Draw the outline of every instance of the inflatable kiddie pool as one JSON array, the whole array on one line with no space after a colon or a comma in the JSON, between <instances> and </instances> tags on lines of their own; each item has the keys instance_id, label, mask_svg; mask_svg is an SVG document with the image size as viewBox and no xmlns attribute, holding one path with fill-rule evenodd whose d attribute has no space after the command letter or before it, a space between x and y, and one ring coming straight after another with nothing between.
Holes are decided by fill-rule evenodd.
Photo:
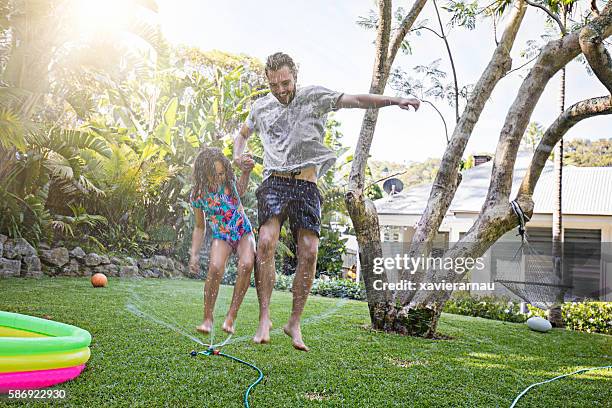
<instances>
[{"instance_id":1,"label":"inflatable kiddie pool","mask_svg":"<svg viewBox=\"0 0 612 408\"><path fill-rule=\"evenodd\" d=\"M90 332L71 325L25 315L0 311L0 393L6 393L10 390L23 390L47 387L70 380L78 376L83 370L90 356L89 346L91 341Z\"/></svg>"}]
</instances>

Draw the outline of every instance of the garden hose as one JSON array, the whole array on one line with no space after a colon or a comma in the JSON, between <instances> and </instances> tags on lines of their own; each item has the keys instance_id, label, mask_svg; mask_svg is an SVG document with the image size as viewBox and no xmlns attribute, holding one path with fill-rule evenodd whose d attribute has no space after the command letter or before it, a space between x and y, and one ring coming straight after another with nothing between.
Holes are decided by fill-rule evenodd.
<instances>
[{"instance_id":1,"label":"garden hose","mask_svg":"<svg viewBox=\"0 0 612 408\"><path fill-rule=\"evenodd\" d=\"M519 400L532 388L536 387L536 386L548 383L562 378L580 373L589 371L598 370L608 369L612 369L612 365L610 366L606 366L590 368L578 370L574 372L567 374L561 375L545 381L532 384L520 393L515 399L510 407L510 408L514 408Z\"/></svg>"},{"instance_id":2,"label":"garden hose","mask_svg":"<svg viewBox=\"0 0 612 408\"><path fill-rule=\"evenodd\" d=\"M193 350L189 353L193 358L199 354L207 356L216 355L222 356L248 366L252 368L257 371L259 375L258 379L254 382L250 384L245 393L244 398L244 404L245 408L250 408L248 398L250 393L252 389L262 381L264 377L263 372L255 365L240 359L234 356L229 355L222 352L218 349L212 346L206 350L197 352ZM222 343L221 344L227 343L227 340Z\"/></svg>"}]
</instances>

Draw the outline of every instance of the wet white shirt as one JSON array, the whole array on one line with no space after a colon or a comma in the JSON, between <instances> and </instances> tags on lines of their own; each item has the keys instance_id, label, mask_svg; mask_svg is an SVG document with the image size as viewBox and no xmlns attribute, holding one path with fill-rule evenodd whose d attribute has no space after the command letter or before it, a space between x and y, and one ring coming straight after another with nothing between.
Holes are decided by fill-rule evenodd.
<instances>
[{"instance_id":1,"label":"wet white shirt","mask_svg":"<svg viewBox=\"0 0 612 408\"><path fill-rule=\"evenodd\" d=\"M323 144L325 128L328 113L336 109L336 103L343 94L320 86L309 86L297 88L295 98L287 105L282 105L272 93L255 101L246 122L247 126L258 133L262 141L264 149L264 180L273 172L290 172L313 166L317 167L319 177L323 176L333 165L336 159L336 154Z\"/></svg>"}]
</instances>

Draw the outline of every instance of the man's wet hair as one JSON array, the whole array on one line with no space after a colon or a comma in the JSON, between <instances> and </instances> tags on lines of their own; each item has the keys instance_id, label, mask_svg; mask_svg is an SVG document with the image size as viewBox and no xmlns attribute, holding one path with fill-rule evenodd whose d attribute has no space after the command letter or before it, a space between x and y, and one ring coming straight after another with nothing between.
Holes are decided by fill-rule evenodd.
<instances>
[{"instance_id":1,"label":"man's wet hair","mask_svg":"<svg viewBox=\"0 0 612 408\"><path fill-rule=\"evenodd\" d=\"M277 52L269 56L266 61L265 70L267 76L269 71L276 71L280 69L284 66L288 67L292 73L294 77L297 77L297 68L293 60L290 56L286 54L281 52Z\"/></svg>"}]
</instances>

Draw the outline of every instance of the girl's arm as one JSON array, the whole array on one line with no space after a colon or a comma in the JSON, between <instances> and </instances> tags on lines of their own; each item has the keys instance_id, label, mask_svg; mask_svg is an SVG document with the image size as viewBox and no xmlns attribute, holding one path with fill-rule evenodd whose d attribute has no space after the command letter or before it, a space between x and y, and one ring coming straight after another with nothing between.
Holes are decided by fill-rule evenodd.
<instances>
[{"instance_id":1,"label":"girl's arm","mask_svg":"<svg viewBox=\"0 0 612 408\"><path fill-rule=\"evenodd\" d=\"M243 170L239 179L237 183L237 191L240 197L242 197L246 191L247 189L251 171L250 169L246 171Z\"/></svg>"},{"instance_id":2,"label":"girl's arm","mask_svg":"<svg viewBox=\"0 0 612 408\"><path fill-rule=\"evenodd\" d=\"M192 235L192 247L191 247L189 267L192 274L196 275L199 271L199 258L200 250L202 243L204 239L206 228L203 211L198 208L194 208L195 222L195 226Z\"/></svg>"}]
</instances>

